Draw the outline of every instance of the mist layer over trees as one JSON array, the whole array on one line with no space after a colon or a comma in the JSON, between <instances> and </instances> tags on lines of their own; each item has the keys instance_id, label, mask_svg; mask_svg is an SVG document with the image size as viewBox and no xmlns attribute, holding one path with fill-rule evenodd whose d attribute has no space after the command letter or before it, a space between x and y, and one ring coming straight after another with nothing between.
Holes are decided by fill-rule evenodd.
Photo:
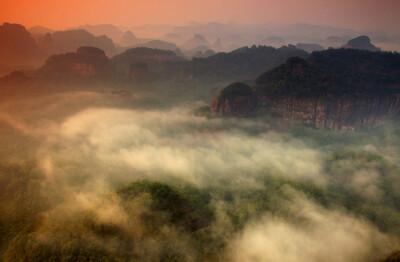
<instances>
[{"instance_id":1,"label":"mist layer over trees","mask_svg":"<svg viewBox=\"0 0 400 262\"><path fill-rule=\"evenodd\" d=\"M400 219L400 130L397 120L377 124L374 128L340 134L329 130L319 130L301 124L285 128L280 119L264 116L249 118L209 118L193 115L192 109L202 104L163 104L147 93L144 85L134 93L103 87L93 88L67 84L65 89L50 84L41 87L23 83L3 85L0 107L0 214L1 258L5 261L381 261L400 248ZM23 92L14 88L23 86Z\"/></svg>"},{"instance_id":2,"label":"mist layer over trees","mask_svg":"<svg viewBox=\"0 0 400 262\"><path fill-rule=\"evenodd\" d=\"M332 35L337 29L322 27L318 41L310 36L283 37L275 34L285 28L299 35L312 31L308 25L279 26L264 36L266 27L210 24L164 29L165 39L181 42L176 44L153 39L139 39L130 31L122 31L113 25L89 26L62 31L33 34L20 25L4 23L0 30L7 38L0 39L7 76L0 79L0 261L227 261L350 262L399 261L400 243L400 55L392 52L381 52L366 35L353 39ZM303 50L322 50L325 40L341 48L309 53ZM123 46L114 45L115 39L124 42ZM98 34L105 29L111 37ZM220 52L229 43L228 53ZM8 74L12 68L24 70ZM277 48L262 44L277 43Z\"/></svg>"}]
</instances>

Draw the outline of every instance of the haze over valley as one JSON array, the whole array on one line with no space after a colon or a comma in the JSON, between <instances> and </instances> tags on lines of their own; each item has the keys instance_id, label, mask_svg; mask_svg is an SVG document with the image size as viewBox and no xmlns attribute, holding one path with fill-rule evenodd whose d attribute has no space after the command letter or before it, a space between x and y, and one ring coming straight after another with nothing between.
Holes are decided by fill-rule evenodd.
<instances>
[{"instance_id":1,"label":"haze over valley","mask_svg":"<svg viewBox=\"0 0 400 262\"><path fill-rule=\"evenodd\" d=\"M169 3L153 0L146 4L139 1L76 2L18 1L0 4L0 38L0 261L129 261L338 262L400 262L400 40L398 2L390 0L380 4L376 0L327 2L310 0L294 1L235 1L181 3L174 0Z\"/></svg>"}]
</instances>

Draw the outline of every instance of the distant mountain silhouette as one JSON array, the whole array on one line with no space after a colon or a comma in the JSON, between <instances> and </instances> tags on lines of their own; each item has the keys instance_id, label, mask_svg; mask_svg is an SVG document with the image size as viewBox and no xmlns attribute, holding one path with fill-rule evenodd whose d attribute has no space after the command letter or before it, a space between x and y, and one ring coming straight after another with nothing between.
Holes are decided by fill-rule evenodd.
<instances>
[{"instance_id":1,"label":"distant mountain silhouette","mask_svg":"<svg viewBox=\"0 0 400 262\"><path fill-rule=\"evenodd\" d=\"M184 43L182 44L182 48L185 50L191 50L196 48L199 46L206 46L208 47L210 45L208 41L206 40L204 36L199 34L195 34L192 38L188 40Z\"/></svg>"},{"instance_id":2,"label":"distant mountain silhouette","mask_svg":"<svg viewBox=\"0 0 400 262\"><path fill-rule=\"evenodd\" d=\"M0 83L11 84L20 84L28 81L32 79L26 75L23 71L14 70L9 74L5 76L0 78Z\"/></svg>"},{"instance_id":3,"label":"distant mountain silhouette","mask_svg":"<svg viewBox=\"0 0 400 262\"><path fill-rule=\"evenodd\" d=\"M28 29L28 31L33 35L44 35L48 33L53 33L54 31L54 30L41 26L35 26Z\"/></svg>"},{"instance_id":4,"label":"distant mountain silhouette","mask_svg":"<svg viewBox=\"0 0 400 262\"><path fill-rule=\"evenodd\" d=\"M171 43L179 44L183 42L183 39L181 35L176 33L168 33L167 35L166 33L162 39L168 42L173 42Z\"/></svg>"},{"instance_id":5,"label":"distant mountain silhouette","mask_svg":"<svg viewBox=\"0 0 400 262\"><path fill-rule=\"evenodd\" d=\"M270 37L266 37L263 41L263 44L275 47L280 47L284 45L285 45L285 39L283 37L273 36L268 36Z\"/></svg>"},{"instance_id":6,"label":"distant mountain silhouette","mask_svg":"<svg viewBox=\"0 0 400 262\"><path fill-rule=\"evenodd\" d=\"M321 44L327 38L331 36L354 36L356 33L352 30L321 25L299 24L284 24L278 23L256 24L248 24L244 25L229 23L231 24L213 23L199 24L195 26L185 26L175 27L171 33L178 34L184 39L189 39L195 34L201 34L204 38L213 40L219 38L224 43L225 51L230 51L236 48L254 44L267 45L277 47L290 43L314 43ZM270 39L265 39L268 37L274 37ZM344 44L348 39L339 46Z\"/></svg>"},{"instance_id":7,"label":"distant mountain silhouette","mask_svg":"<svg viewBox=\"0 0 400 262\"><path fill-rule=\"evenodd\" d=\"M218 53L206 58L196 58L190 61L185 61L170 63L164 67L160 74L167 79L173 78L177 78L190 80L195 79L202 79L208 81L239 81L245 79L252 79L263 72L281 64L291 57L296 56L305 58L308 57L308 53L293 46L285 46L277 49L272 47L260 46L253 46L251 47L243 47L228 53Z\"/></svg>"},{"instance_id":8,"label":"distant mountain silhouette","mask_svg":"<svg viewBox=\"0 0 400 262\"><path fill-rule=\"evenodd\" d=\"M268 114L281 117L287 124L300 123L306 123L319 128L327 128L340 131L372 126L378 121L390 118L400 112L400 55L394 53L378 52L350 49L330 49L324 51L314 52L306 59L295 57L290 58L283 64L262 74L256 78L253 90L243 84L225 87L214 100L210 108L212 115L247 115L257 112L261 114Z\"/></svg>"},{"instance_id":9,"label":"distant mountain silhouette","mask_svg":"<svg viewBox=\"0 0 400 262\"><path fill-rule=\"evenodd\" d=\"M17 24L4 23L4 24L0 26L0 63L4 64L13 65L26 65L34 63L37 61L39 55L38 48L35 42L30 33L26 30L24 26Z\"/></svg>"},{"instance_id":10,"label":"distant mountain silhouette","mask_svg":"<svg viewBox=\"0 0 400 262\"><path fill-rule=\"evenodd\" d=\"M199 50L199 51L195 53L193 57L200 58L205 58L210 57L216 54L215 51L214 51L210 49L209 49L205 51L203 51L203 52Z\"/></svg>"},{"instance_id":11,"label":"distant mountain silhouette","mask_svg":"<svg viewBox=\"0 0 400 262\"><path fill-rule=\"evenodd\" d=\"M142 46L140 47L145 47L149 48L165 50L173 50L171 51L178 49L178 46L172 43L167 42L160 40L152 40L148 42L140 45Z\"/></svg>"},{"instance_id":12,"label":"distant mountain silhouette","mask_svg":"<svg viewBox=\"0 0 400 262\"><path fill-rule=\"evenodd\" d=\"M145 47L155 49L165 50L169 50L173 51L176 55L183 57L185 56L183 54L176 44L159 40L151 40L149 42L137 45L137 47Z\"/></svg>"},{"instance_id":13,"label":"distant mountain silhouette","mask_svg":"<svg viewBox=\"0 0 400 262\"><path fill-rule=\"evenodd\" d=\"M138 63L146 63L150 71L160 68L164 64L168 62L174 62L183 60L184 59L176 55L173 51L167 50L162 50L143 47L133 48L127 50L121 54L114 56L111 60L114 67L115 73L118 75L126 75L130 67Z\"/></svg>"},{"instance_id":14,"label":"distant mountain silhouette","mask_svg":"<svg viewBox=\"0 0 400 262\"><path fill-rule=\"evenodd\" d=\"M105 24L93 25L85 24L87 25L79 26L74 28L70 28L67 30L73 30L82 29L87 31L95 36L100 36L105 35L109 38L110 38L115 42L119 42L122 37L124 33L124 32L115 26L111 24Z\"/></svg>"},{"instance_id":15,"label":"distant mountain silhouette","mask_svg":"<svg viewBox=\"0 0 400 262\"><path fill-rule=\"evenodd\" d=\"M34 35L34 37L39 49L41 57L43 58L47 58L51 55L54 54L53 51L54 46L53 43L53 38L51 34L49 33L44 34L46 35Z\"/></svg>"},{"instance_id":16,"label":"distant mountain silhouette","mask_svg":"<svg viewBox=\"0 0 400 262\"><path fill-rule=\"evenodd\" d=\"M112 40L104 35L96 37L90 33L82 29L77 30L57 31L52 34L52 52L56 54L62 53L71 52L82 46L91 46L99 48L105 51L107 55L111 56L115 54L115 47Z\"/></svg>"},{"instance_id":17,"label":"distant mountain silhouette","mask_svg":"<svg viewBox=\"0 0 400 262\"><path fill-rule=\"evenodd\" d=\"M123 35L120 40L120 44L124 46L132 46L136 44L137 44L139 39L130 31L128 29Z\"/></svg>"},{"instance_id":18,"label":"distant mountain silhouette","mask_svg":"<svg viewBox=\"0 0 400 262\"><path fill-rule=\"evenodd\" d=\"M311 53L315 51L321 51L325 49L323 46L313 43L298 43L296 46L296 47L305 51L309 53Z\"/></svg>"},{"instance_id":19,"label":"distant mountain silhouette","mask_svg":"<svg viewBox=\"0 0 400 262\"><path fill-rule=\"evenodd\" d=\"M260 75L256 80L258 93L268 95L282 95L317 96L321 94L345 94L368 93L382 94L385 92L400 92L400 55L396 54L376 52L371 52L363 50L347 49L330 49L323 51L312 53L307 60L299 58L291 58L284 64L272 70Z\"/></svg>"},{"instance_id":20,"label":"distant mountain silhouette","mask_svg":"<svg viewBox=\"0 0 400 262\"><path fill-rule=\"evenodd\" d=\"M110 73L112 69L110 61L106 56L104 51L100 49L95 47L86 46L84 47L79 47L75 53L69 52L69 53L54 55L48 58L44 66L38 70L38 74L41 75L60 76L79 75L84 76L99 75L104 76Z\"/></svg>"},{"instance_id":21,"label":"distant mountain silhouette","mask_svg":"<svg viewBox=\"0 0 400 262\"><path fill-rule=\"evenodd\" d=\"M352 37L345 37L335 36L331 36L327 38L323 41L325 47L332 47L336 48L341 47Z\"/></svg>"},{"instance_id":22,"label":"distant mountain silhouette","mask_svg":"<svg viewBox=\"0 0 400 262\"><path fill-rule=\"evenodd\" d=\"M217 52L219 52L224 51L224 47L220 38L219 38L211 45L211 49Z\"/></svg>"},{"instance_id":23,"label":"distant mountain silhouette","mask_svg":"<svg viewBox=\"0 0 400 262\"><path fill-rule=\"evenodd\" d=\"M207 57L215 54L215 51L214 51L207 46L205 45L200 45L193 49L185 51L185 53L188 57L192 57L201 58ZM209 55L205 55L206 52Z\"/></svg>"},{"instance_id":24,"label":"distant mountain silhouette","mask_svg":"<svg viewBox=\"0 0 400 262\"><path fill-rule=\"evenodd\" d=\"M380 48L378 48L372 44L371 43L370 38L367 36L361 36L357 37L348 41L346 45L344 45L344 48L348 48L364 50L373 51L380 51Z\"/></svg>"}]
</instances>

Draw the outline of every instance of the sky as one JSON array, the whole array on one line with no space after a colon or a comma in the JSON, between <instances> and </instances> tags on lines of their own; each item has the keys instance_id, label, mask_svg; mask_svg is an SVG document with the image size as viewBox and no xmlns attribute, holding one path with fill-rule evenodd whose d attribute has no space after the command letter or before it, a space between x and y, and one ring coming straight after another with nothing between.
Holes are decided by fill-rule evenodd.
<instances>
[{"instance_id":1,"label":"sky","mask_svg":"<svg viewBox=\"0 0 400 262\"><path fill-rule=\"evenodd\" d=\"M53 29L59 29L86 24L110 24L128 26L137 26L146 24L159 25L163 24L178 25L184 25L192 21L197 21L201 23L212 22L234 22L239 24L276 22L289 23L298 23L321 24L360 30L383 30L389 33L400 34L400 0L0 0L0 22L20 23L28 28L37 25L41 25Z\"/></svg>"}]
</instances>

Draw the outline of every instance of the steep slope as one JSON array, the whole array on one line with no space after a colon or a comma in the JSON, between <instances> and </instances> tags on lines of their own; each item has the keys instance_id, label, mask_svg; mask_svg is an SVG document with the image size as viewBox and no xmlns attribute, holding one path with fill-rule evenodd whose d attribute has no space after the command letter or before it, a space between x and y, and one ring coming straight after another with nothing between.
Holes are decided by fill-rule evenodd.
<instances>
[{"instance_id":1,"label":"steep slope","mask_svg":"<svg viewBox=\"0 0 400 262\"><path fill-rule=\"evenodd\" d=\"M344 48L348 48L364 50L371 51L380 51L380 48L378 48L374 45L371 42L370 38L367 36L361 36L357 37L348 41L346 45L344 45Z\"/></svg>"},{"instance_id":2,"label":"steep slope","mask_svg":"<svg viewBox=\"0 0 400 262\"><path fill-rule=\"evenodd\" d=\"M237 82L228 86L221 91L219 96L214 100L211 106L212 110L214 114L244 115L250 114L256 109L257 105L257 99L255 93L249 85L243 83Z\"/></svg>"},{"instance_id":3,"label":"steep slope","mask_svg":"<svg viewBox=\"0 0 400 262\"><path fill-rule=\"evenodd\" d=\"M38 57L38 48L34 40L24 26L17 24L4 23L0 27L0 63L13 65L20 64L29 64L35 61Z\"/></svg>"},{"instance_id":4,"label":"steep slope","mask_svg":"<svg viewBox=\"0 0 400 262\"><path fill-rule=\"evenodd\" d=\"M38 74L40 75L65 76L76 75L87 76L91 76L95 75L102 76L108 75L111 71L111 64L104 51L95 47L79 47L75 53L70 53L55 55L52 56L48 59L43 67L39 69Z\"/></svg>"},{"instance_id":5,"label":"steep slope","mask_svg":"<svg viewBox=\"0 0 400 262\"><path fill-rule=\"evenodd\" d=\"M319 128L328 128L340 131L347 129L353 130L357 128L373 126L377 121L387 119L398 113L400 109L400 54L382 53L348 49L332 49L320 52L315 52L306 60L299 58L290 58L286 63L267 72L262 74L256 79L254 89L257 99L252 106L259 113L276 115L291 123L307 123ZM231 111L223 109L221 97L222 92L214 101L211 107L212 115L232 115ZM222 102L235 108L236 98L230 98ZM236 112L235 115L245 115L250 112Z\"/></svg>"}]
</instances>

